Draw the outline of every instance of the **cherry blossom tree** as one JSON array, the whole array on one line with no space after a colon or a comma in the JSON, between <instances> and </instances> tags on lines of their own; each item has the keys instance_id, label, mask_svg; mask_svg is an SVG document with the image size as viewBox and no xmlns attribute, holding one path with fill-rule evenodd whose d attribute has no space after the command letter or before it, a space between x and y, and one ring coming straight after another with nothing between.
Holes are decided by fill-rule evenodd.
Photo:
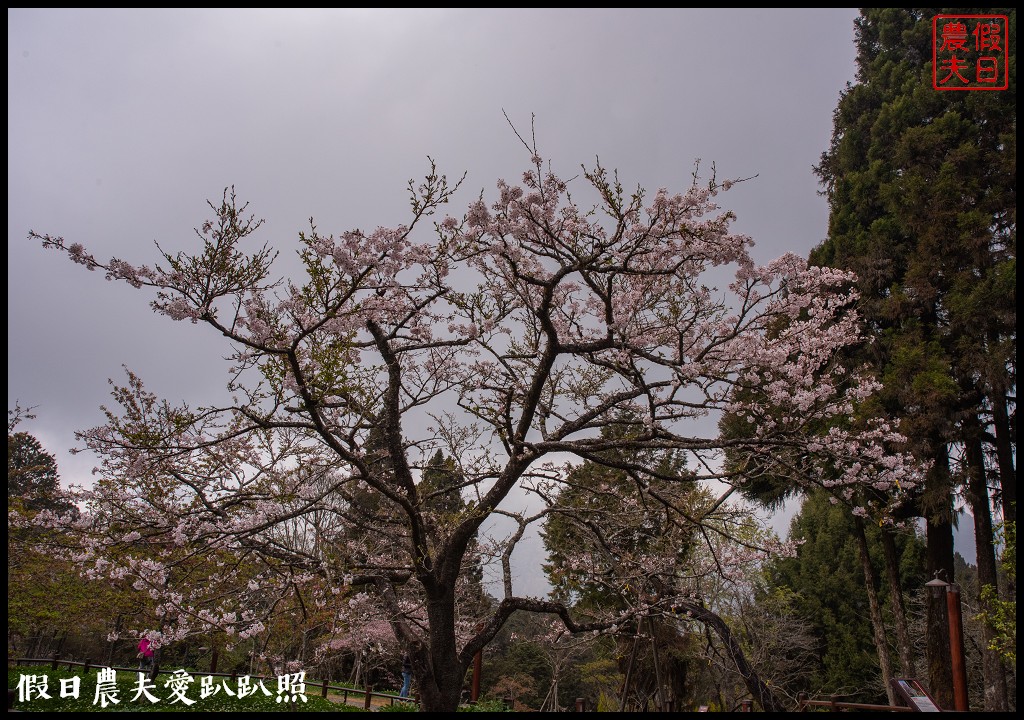
<instances>
[{"instance_id":1,"label":"cherry blossom tree","mask_svg":"<svg viewBox=\"0 0 1024 720\"><path fill-rule=\"evenodd\" d=\"M384 619L410 655L423 709L453 711L472 659L517 609L552 614L571 632L603 631L678 601L669 592L582 622L560 601L519 595L509 561L517 542L558 505L556 487L572 462L670 452L685 462L687 485L742 482L743 470L722 464L724 449L735 446L838 487L913 485L916 472L887 447L899 439L882 425L850 431L829 419L849 414L876 386L832 361L839 349L860 340L850 275L787 255L761 267L750 256L751 238L730 232L731 213L720 211L715 200L734 183L695 180L684 192L624 190L616 175L597 165L570 182L559 178L526 142L532 162L519 183L500 181L489 203L483 193L459 216L440 216L460 188L431 166L423 182L409 182L410 216L404 224L325 235L313 224L299 235L302 278L274 280L274 250L251 243L261 225L229 189L199 229L197 251L164 252L155 266L97 259L79 244L32 231L29 235L86 267L153 294L152 307L161 316L208 327L230 344L229 401L196 408L156 398L133 373L117 387L103 425L79 433L83 446L100 457L95 485L80 490L79 561L94 571L129 577L161 602L164 641L215 628L249 638L284 605L330 610L343 626L350 617ZM436 452L454 459L462 503L438 503L420 478ZM493 603L461 602L467 566L486 561L502 575ZM638 484L678 482L681 476L636 462L625 467ZM711 428L722 411L750 422L751 432L724 440ZM552 503L523 510L521 489ZM733 280L722 292L709 284L730 267ZM662 572L665 558L637 556ZM602 433L604 427L623 423L622 432Z\"/></svg>"}]
</instances>

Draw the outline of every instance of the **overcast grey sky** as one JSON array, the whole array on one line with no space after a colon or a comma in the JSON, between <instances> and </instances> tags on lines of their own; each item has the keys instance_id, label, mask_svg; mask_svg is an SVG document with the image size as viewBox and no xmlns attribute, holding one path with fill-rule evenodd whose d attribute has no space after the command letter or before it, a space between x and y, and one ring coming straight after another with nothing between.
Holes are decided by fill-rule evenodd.
<instances>
[{"instance_id":1,"label":"overcast grey sky","mask_svg":"<svg viewBox=\"0 0 1024 720\"><path fill-rule=\"evenodd\" d=\"M723 195L723 204L739 215L735 228L754 237L756 259L766 261L789 250L804 255L825 236L828 211L812 169L830 141L833 110L846 83L854 79L854 9L589 9L182 10L8 9L8 405L37 406L38 419L26 425L57 458L66 481L87 477L94 458L69 455L75 430L100 424L111 378L122 380L124 363L160 395L197 404L223 388L222 346L208 329L153 315L146 293L112 283L25 238L30 229L82 243L97 256L151 264L156 258L155 240L170 251L195 247L192 230L207 217L206 203L232 184L266 225L259 237L290 252L311 215L325 233L405 222L406 182L425 172L429 154L450 177L469 172L461 199L468 204L482 188L491 196L497 178L519 179L529 160L502 113L527 132L534 113L540 154L564 177L598 157L630 186L686 188L696 159L716 165L719 179L758 176Z\"/></svg>"}]
</instances>

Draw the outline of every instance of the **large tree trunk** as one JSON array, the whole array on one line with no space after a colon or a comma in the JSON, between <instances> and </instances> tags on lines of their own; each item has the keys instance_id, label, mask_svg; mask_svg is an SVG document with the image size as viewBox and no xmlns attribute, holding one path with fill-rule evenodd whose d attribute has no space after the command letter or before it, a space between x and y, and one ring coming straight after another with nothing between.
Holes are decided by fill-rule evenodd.
<instances>
[{"instance_id":1,"label":"large tree trunk","mask_svg":"<svg viewBox=\"0 0 1024 720\"><path fill-rule=\"evenodd\" d=\"M881 611L873 575L863 517L856 516L855 525L864 581L869 603L870 617L884 686L889 705L896 705L896 696L891 682L892 676L890 654Z\"/></svg>"},{"instance_id":2,"label":"large tree trunk","mask_svg":"<svg viewBox=\"0 0 1024 720\"><path fill-rule=\"evenodd\" d=\"M997 464L1000 487L1000 500L1004 522L1015 522L1016 498L1016 492L1014 458L1014 449L1015 439L1011 431L1007 408L1005 391L1000 391L991 398Z\"/></svg>"},{"instance_id":3,"label":"large tree trunk","mask_svg":"<svg viewBox=\"0 0 1024 720\"><path fill-rule=\"evenodd\" d=\"M410 656L412 660L413 675L416 680L421 712L456 712L460 702L462 689L469 663L460 661L456 646L454 589L441 588L435 597L427 597L427 612L430 630L428 645L411 649ZM428 591L428 595L436 594Z\"/></svg>"},{"instance_id":4,"label":"large tree trunk","mask_svg":"<svg viewBox=\"0 0 1024 720\"><path fill-rule=\"evenodd\" d=\"M929 473L926 483L925 494L935 499L931 505L922 508L926 521L927 572L930 578L938 577L949 583L954 580L953 554L954 550L948 456L945 446L940 446L934 457L934 465ZM926 622L928 675L928 687L941 709L948 710L954 708L947 609L945 597L933 598L929 592L925 596L927 604Z\"/></svg>"},{"instance_id":5,"label":"large tree trunk","mask_svg":"<svg viewBox=\"0 0 1024 720\"><path fill-rule=\"evenodd\" d=\"M968 498L973 513L977 557L979 606L985 611L992 611L981 599L981 589L986 586L998 588L997 568L993 538L993 531L982 444L980 438L976 435L967 440ZM990 648L995 635L988 623L982 623L983 646L982 651L984 683L984 710L990 712L1007 712L1007 690L1005 673L998 653Z\"/></svg>"},{"instance_id":6,"label":"large tree trunk","mask_svg":"<svg viewBox=\"0 0 1024 720\"><path fill-rule=\"evenodd\" d=\"M899 569L900 564L895 541L895 530L890 526L884 526L882 530L881 537L884 554L885 564L893 609L894 625L897 639L901 673L904 677L916 678L916 669L914 660L913 649L907 622L907 618Z\"/></svg>"}]
</instances>

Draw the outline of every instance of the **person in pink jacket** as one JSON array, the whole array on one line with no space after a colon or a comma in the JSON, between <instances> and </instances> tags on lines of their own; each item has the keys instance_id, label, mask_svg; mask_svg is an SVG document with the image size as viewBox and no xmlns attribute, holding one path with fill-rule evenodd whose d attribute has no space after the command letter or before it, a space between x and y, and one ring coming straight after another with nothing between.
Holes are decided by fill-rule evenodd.
<instances>
[{"instance_id":1,"label":"person in pink jacket","mask_svg":"<svg viewBox=\"0 0 1024 720\"><path fill-rule=\"evenodd\" d=\"M143 636L138 645L139 671L151 671L153 668L154 653L151 642L147 637Z\"/></svg>"}]
</instances>

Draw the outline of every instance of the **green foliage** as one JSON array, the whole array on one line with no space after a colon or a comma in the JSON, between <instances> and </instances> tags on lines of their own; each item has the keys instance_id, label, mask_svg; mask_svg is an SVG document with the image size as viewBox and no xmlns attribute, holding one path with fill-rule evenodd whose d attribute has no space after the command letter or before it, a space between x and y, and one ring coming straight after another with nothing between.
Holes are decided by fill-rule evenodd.
<instances>
[{"instance_id":1,"label":"green foliage","mask_svg":"<svg viewBox=\"0 0 1024 720\"><path fill-rule=\"evenodd\" d=\"M19 548L8 558L8 638L22 653L30 650L29 639L48 635L53 637L75 633L80 636L91 636L98 641L115 629L114 624L141 610L141 604L132 592L105 582L81 578L72 563L50 557L30 548Z\"/></svg>"},{"instance_id":2,"label":"green foliage","mask_svg":"<svg viewBox=\"0 0 1024 720\"><path fill-rule=\"evenodd\" d=\"M724 471L735 476L738 489L744 498L772 511L780 510L788 500L800 494L806 481L805 474L800 472L800 464L787 458L780 464L781 454L775 447L765 453L741 443L726 449L725 454ZM727 440L744 440L750 438L757 420L744 412L724 412L719 419L718 426L721 437ZM737 387L733 390L733 400L746 401L756 394L763 394L763 388L755 386ZM774 413L773 420L777 420L779 413Z\"/></svg>"},{"instance_id":3,"label":"green foliage","mask_svg":"<svg viewBox=\"0 0 1024 720\"><path fill-rule=\"evenodd\" d=\"M999 92L946 92L932 88L935 15L1007 15L1009 38L1015 37L1016 9L865 8L857 21L857 80L842 92L835 112L832 140L816 169L830 206L828 237L810 254L811 263L855 271L860 309L870 340L845 359L850 365L866 366L883 383L872 408L909 439L909 450L931 466L926 479L902 504L901 515L925 517L930 525L929 566L952 572L953 497L966 474L954 474L958 447L990 443L977 454L996 458L1001 482L1014 482L1015 437L1008 418L1014 411L1016 353L1015 257L1016 253L1016 150L1015 43L1008 43L1002 61L1010 65L1010 88ZM941 703L950 701L948 675L943 675L941 626L933 621L929 627L930 681ZM865 646L863 637L844 648L838 631L829 650L844 666L843 656ZM978 557L991 557L990 537L978 539ZM849 655L850 667L857 672L856 655ZM989 498L974 498L978 511ZM986 704L999 693L986 691Z\"/></svg>"},{"instance_id":4,"label":"green foliage","mask_svg":"<svg viewBox=\"0 0 1024 720\"><path fill-rule=\"evenodd\" d=\"M415 703L399 702L390 705L386 705L376 709L376 712L419 712L419 707Z\"/></svg>"},{"instance_id":5,"label":"green foliage","mask_svg":"<svg viewBox=\"0 0 1024 720\"><path fill-rule=\"evenodd\" d=\"M464 481L453 459L447 458L439 449L431 458L423 471L422 478L419 488L424 504L443 521L452 519L465 505L461 495L461 485Z\"/></svg>"},{"instance_id":6,"label":"green foliage","mask_svg":"<svg viewBox=\"0 0 1024 720\"><path fill-rule=\"evenodd\" d=\"M77 567L49 550L67 545L67 539L53 531L30 527L12 526L9 521L8 538L8 645L11 652L40 654L56 651L48 642L60 643L72 633L77 636L74 640L90 639L106 650L105 635L119 629L118 625L127 617L139 614L142 604L135 593L114 583L86 579L80 576ZM8 436L9 509L30 517L42 510L73 513L75 509L60 493L60 479L55 459L34 436L23 432L10 432Z\"/></svg>"},{"instance_id":7,"label":"green foliage","mask_svg":"<svg viewBox=\"0 0 1024 720\"><path fill-rule=\"evenodd\" d=\"M1016 114L1014 72L1009 90L998 92L939 92L932 89L932 21L935 14L961 12L941 9L864 8L857 22L858 80L843 91L835 112L832 142L816 169L830 203L829 237L810 254L812 263L855 270L861 298L860 309L874 338L851 361L870 364L884 383L879 411L900 419L900 430L911 438L921 457L930 458L941 452L942 443L956 440L963 412L986 416L985 404L1005 403L1016 355L1015 282L1015 172ZM921 500L921 513L948 515L948 477L945 489ZM1008 15L1011 38L1015 35L1015 9L972 9L970 13ZM1007 60L1015 66L1015 46L1010 42Z\"/></svg>"},{"instance_id":8,"label":"green foliage","mask_svg":"<svg viewBox=\"0 0 1024 720\"><path fill-rule=\"evenodd\" d=\"M817 667L806 681L806 686L790 689L815 694L833 693L851 696L862 702L885 702L885 695L879 693L877 652L868 617L868 602L852 516L847 508L831 504L825 491L815 491L807 495L800 512L792 522L790 538L801 543L796 557L778 559L769 566L766 592L787 596L798 617L810 625L816 641ZM920 586L925 580L922 543L913 533L900 533L897 538L903 586ZM887 586L882 564L883 552L877 526L868 526L868 542L875 568L875 582L884 590ZM887 598L889 593L882 591L879 596Z\"/></svg>"},{"instance_id":9,"label":"green foliage","mask_svg":"<svg viewBox=\"0 0 1024 720\"><path fill-rule=\"evenodd\" d=\"M506 697L512 697L520 706L538 709L550 685L550 669L544 651L539 644L526 637L520 637L501 648L505 651L498 657L492 656L485 666L482 676L485 680L486 686L482 689L484 696L496 700Z\"/></svg>"},{"instance_id":10,"label":"green foliage","mask_svg":"<svg viewBox=\"0 0 1024 720\"><path fill-rule=\"evenodd\" d=\"M458 708L458 712L482 712L486 713L499 712L510 712L511 710L500 700L485 700L472 705L462 705Z\"/></svg>"},{"instance_id":11,"label":"green foliage","mask_svg":"<svg viewBox=\"0 0 1024 720\"><path fill-rule=\"evenodd\" d=\"M607 653L603 653L596 647L591 660L583 662L579 665L580 683L582 690L581 696L591 698L597 697L597 706L600 707L603 697L606 701L609 696L614 698L615 709L618 710L618 700L616 694L622 678L613 654L614 646Z\"/></svg>"},{"instance_id":12,"label":"green foliage","mask_svg":"<svg viewBox=\"0 0 1024 720\"><path fill-rule=\"evenodd\" d=\"M595 454L596 459L586 461L569 472L557 494L557 511L548 516L541 533L549 557L543 568L553 588L552 597L573 603L577 612L584 613L599 608L606 609L621 606L620 592L633 596L642 591L640 587L610 587L601 580L606 575L620 575L634 558L659 557L685 559L695 527L676 515L668 506L691 509L701 496L688 477L683 461L672 452L638 452L617 449ZM621 426L611 425L602 430L602 439L629 438L636 429L634 420L623 417Z\"/></svg>"},{"instance_id":13,"label":"green foliage","mask_svg":"<svg viewBox=\"0 0 1024 720\"><path fill-rule=\"evenodd\" d=\"M420 499L426 511L427 519L434 529L452 527L463 520L467 504L462 495L466 479L454 459L437 450L423 469L421 481L417 488ZM479 540L475 535L469 544L469 548L460 573L466 584L461 600L471 606L482 607L487 605L489 600L483 585L483 563L479 553ZM447 533L441 532L438 537L445 537Z\"/></svg>"},{"instance_id":14,"label":"green foliage","mask_svg":"<svg viewBox=\"0 0 1024 720\"><path fill-rule=\"evenodd\" d=\"M8 496L9 508L14 504L29 511L47 510L64 511L71 509L71 505L59 496L60 482L56 461L53 455L46 451L35 437L25 432L8 433Z\"/></svg>"},{"instance_id":15,"label":"green foliage","mask_svg":"<svg viewBox=\"0 0 1024 720\"><path fill-rule=\"evenodd\" d=\"M513 614L505 626L486 648L483 658L481 698L495 700L514 699L516 707L538 709L549 694L554 673L558 675L558 704L562 707L572 707L577 697L584 697L592 707L601 691L615 692L622 679L615 661L615 643L613 638L605 636L585 639L564 636L552 641L552 627L546 616L518 612Z\"/></svg>"},{"instance_id":16,"label":"green foliage","mask_svg":"<svg viewBox=\"0 0 1024 720\"><path fill-rule=\"evenodd\" d=\"M1015 598L1008 600L1000 599L996 588L988 584L982 588L981 597L982 603L988 610L979 615L979 619L988 624L995 634L989 648L997 652L1005 661L1016 666L1016 605ZM1003 523L1004 538L1005 542L1001 559L1002 567L1011 586L1015 585L1015 570L1016 522Z\"/></svg>"},{"instance_id":17,"label":"green foliage","mask_svg":"<svg viewBox=\"0 0 1024 720\"><path fill-rule=\"evenodd\" d=\"M609 695L603 691L599 694L596 708L598 712L618 712L619 708L619 701L617 697Z\"/></svg>"}]
</instances>

